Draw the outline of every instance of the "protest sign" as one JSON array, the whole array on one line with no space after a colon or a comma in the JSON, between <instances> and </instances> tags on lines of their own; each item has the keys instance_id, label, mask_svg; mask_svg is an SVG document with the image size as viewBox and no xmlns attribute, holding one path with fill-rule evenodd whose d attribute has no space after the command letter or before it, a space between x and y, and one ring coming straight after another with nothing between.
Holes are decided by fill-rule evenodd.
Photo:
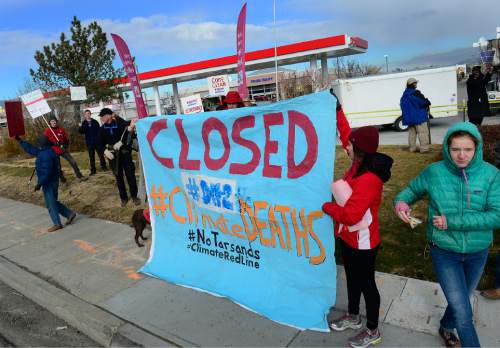
<instances>
[{"instance_id":1,"label":"protest sign","mask_svg":"<svg viewBox=\"0 0 500 348\"><path fill-rule=\"evenodd\" d=\"M85 86L77 86L73 87L70 87L70 90L71 100L76 101L82 100L86 100L87 98L86 90Z\"/></svg>"},{"instance_id":2,"label":"protest sign","mask_svg":"<svg viewBox=\"0 0 500 348\"><path fill-rule=\"evenodd\" d=\"M5 101L5 108L9 137L21 136L25 135L25 131L23 114L22 105L21 101Z\"/></svg>"},{"instance_id":3,"label":"protest sign","mask_svg":"<svg viewBox=\"0 0 500 348\"><path fill-rule=\"evenodd\" d=\"M217 76L214 76L207 78L207 80L209 91L209 95L212 96L224 96L228 93L230 89L228 77L227 75L221 75Z\"/></svg>"},{"instance_id":4,"label":"protest sign","mask_svg":"<svg viewBox=\"0 0 500 348\"><path fill-rule=\"evenodd\" d=\"M247 7L246 2L242 8L238 17L236 38L237 40L236 44L237 48L237 66L236 70L238 78L238 88L237 90L241 98L244 100L248 99L248 93L246 77L245 58L245 42L246 20L246 11Z\"/></svg>"},{"instance_id":5,"label":"protest sign","mask_svg":"<svg viewBox=\"0 0 500 348\"><path fill-rule=\"evenodd\" d=\"M181 98L181 103L184 115L185 114L190 114L197 113L205 111L204 110L201 98L199 94L198 94L190 96Z\"/></svg>"},{"instance_id":6,"label":"protest sign","mask_svg":"<svg viewBox=\"0 0 500 348\"><path fill-rule=\"evenodd\" d=\"M333 177L336 119L335 114L336 100L329 92L323 92L263 106L202 113L196 116L172 115L142 119L137 124L153 231L153 240L150 257L141 272L181 285L199 289L228 298L249 309L278 322L303 329L328 330L326 315L335 302L336 273L332 219L320 210L323 203L332 199L329 187Z\"/></svg>"},{"instance_id":7,"label":"protest sign","mask_svg":"<svg viewBox=\"0 0 500 348\"><path fill-rule=\"evenodd\" d=\"M36 90L21 96L21 99L28 111L32 118L36 118L45 114L51 112L51 110L40 89Z\"/></svg>"}]
</instances>

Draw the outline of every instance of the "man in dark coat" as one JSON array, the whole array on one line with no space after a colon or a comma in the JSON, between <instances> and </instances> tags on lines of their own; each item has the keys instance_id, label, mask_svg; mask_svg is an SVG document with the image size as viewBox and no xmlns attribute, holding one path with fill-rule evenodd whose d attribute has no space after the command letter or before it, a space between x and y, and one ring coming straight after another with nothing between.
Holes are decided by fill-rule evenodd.
<instances>
[{"instance_id":1,"label":"man in dark coat","mask_svg":"<svg viewBox=\"0 0 500 348\"><path fill-rule=\"evenodd\" d=\"M103 108L100 112L102 126L101 126L99 135L100 141L105 147L104 154L107 159L108 157L110 167L114 173L122 204L122 207L126 205L129 199L124 181L124 173L127 180L131 197L135 205L139 205L141 201L137 198L138 190L135 175L135 166L132 159L131 146L132 134L129 133L130 121L126 121L115 115L111 109L107 108Z\"/></svg>"},{"instance_id":2,"label":"man in dark coat","mask_svg":"<svg viewBox=\"0 0 500 348\"><path fill-rule=\"evenodd\" d=\"M491 72L491 68L487 68L487 73L483 76L480 66L474 66L471 74L466 82L467 88L468 101L467 104L469 121L477 126L481 125L483 118L491 115L486 87L487 83L491 80L492 75Z\"/></svg>"},{"instance_id":3,"label":"man in dark coat","mask_svg":"<svg viewBox=\"0 0 500 348\"><path fill-rule=\"evenodd\" d=\"M37 147L31 144L22 140L16 135L16 139L24 150L29 154L36 157L35 166L38 182L35 187L35 191L42 189L44 196L46 206L53 224L47 231L53 232L63 228L59 214L67 219L66 225L72 224L77 214L58 201L58 194L59 176L60 174L58 156L51 148L51 143L46 135L40 135L37 140Z\"/></svg>"},{"instance_id":4,"label":"man in dark coat","mask_svg":"<svg viewBox=\"0 0 500 348\"><path fill-rule=\"evenodd\" d=\"M84 134L85 138L86 145L89 153L90 175L96 175L95 156L96 151L99 157L101 170L106 171L107 167L104 155L104 150L102 146L99 142L99 138L100 126L98 122L91 117L91 110L84 110L84 119L81 125L78 130L80 134Z\"/></svg>"}]
</instances>

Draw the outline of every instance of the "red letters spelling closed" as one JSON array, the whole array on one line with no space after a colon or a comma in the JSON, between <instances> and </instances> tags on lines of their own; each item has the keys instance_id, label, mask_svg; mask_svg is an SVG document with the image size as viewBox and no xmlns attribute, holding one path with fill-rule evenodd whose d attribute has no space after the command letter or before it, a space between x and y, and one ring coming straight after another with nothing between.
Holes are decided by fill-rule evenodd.
<instances>
[{"instance_id":1,"label":"red letters spelling closed","mask_svg":"<svg viewBox=\"0 0 500 348\"><path fill-rule=\"evenodd\" d=\"M277 164L271 164L271 155L277 153L279 142L271 137L271 127L283 127L284 123L283 112L266 114L261 118L265 135L265 140L262 151L257 143L249 139L242 137L241 132L246 129L255 128L256 120L254 115L243 116L234 121L231 131L231 139L235 146L241 146L250 151L252 155L251 159L246 163L238 163L234 162L229 164L229 174L246 175L253 173L259 166L263 153L262 176L272 178L282 178L282 166ZM288 120L288 135L286 164L287 170L287 178L294 179L305 175L313 168L317 160L318 152L318 137L314 126L307 115L291 110L287 112ZM220 170L226 165L230 157L231 145L227 126L220 120L212 116L203 122L201 133L204 145L204 153L203 160L207 169L215 171ZM182 124L182 119L175 119L175 126L181 145L178 161L179 168L185 170L200 170L200 159L189 158L190 143ZM172 158L160 157L154 148L153 143L157 135L163 130L168 128L166 118L152 123L146 137L153 155L162 165L168 168L174 168L174 162ZM305 136L306 150L305 157L297 165L295 157L296 127L301 128ZM212 158L210 152L211 146L209 138L211 133L216 133L221 139L224 151L220 158Z\"/></svg>"}]
</instances>

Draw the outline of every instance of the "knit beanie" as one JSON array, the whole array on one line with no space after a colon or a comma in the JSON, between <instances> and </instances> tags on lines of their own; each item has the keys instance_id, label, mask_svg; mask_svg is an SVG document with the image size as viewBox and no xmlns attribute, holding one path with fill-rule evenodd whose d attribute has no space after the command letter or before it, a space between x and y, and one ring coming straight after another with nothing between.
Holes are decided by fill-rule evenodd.
<instances>
[{"instance_id":1,"label":"knit beanie","mask_svg":"<svg viewBox=\"0 0 500 348\"><path fill-rule=\"evenodd\" d=\"M367 153L376 153L379 143L379 135L378 131L375 127L371 126L364 126L366 127L361 127L357 129L353 130L349 136L349 140L353 146Z\"/></svg>"}]
</instances>

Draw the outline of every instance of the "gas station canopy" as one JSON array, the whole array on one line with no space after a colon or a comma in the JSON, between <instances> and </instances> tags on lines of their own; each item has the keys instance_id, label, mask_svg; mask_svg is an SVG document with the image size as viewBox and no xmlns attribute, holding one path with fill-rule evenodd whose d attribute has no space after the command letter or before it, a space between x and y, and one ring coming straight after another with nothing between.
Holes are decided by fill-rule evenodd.
<instances>
[{"instance_id":1,"label":"gas station canopy","mask_svg":"<svg viewBox=\"0 0 500 348\"><path fill-rule=\"evenodd\" d=\"M352 37L344 34L279 46L278 45L276 57L279 66L298 63L309 62L316 64L317 58L322 60L322 69L327 68L323 65L327 58L345 56L367 52L368 45L367 41L358 37ZM142 88L153 87L161 85L200 79L216 75L235 73L237 60L236 55L222 57L196 62L140 73L138 77ZM245 53L246 70L250 71L274 67L275 61L275 47ZM125 89L129 88L128 78L123 78L121 87Z\"/></svg>"}]
</instances>

